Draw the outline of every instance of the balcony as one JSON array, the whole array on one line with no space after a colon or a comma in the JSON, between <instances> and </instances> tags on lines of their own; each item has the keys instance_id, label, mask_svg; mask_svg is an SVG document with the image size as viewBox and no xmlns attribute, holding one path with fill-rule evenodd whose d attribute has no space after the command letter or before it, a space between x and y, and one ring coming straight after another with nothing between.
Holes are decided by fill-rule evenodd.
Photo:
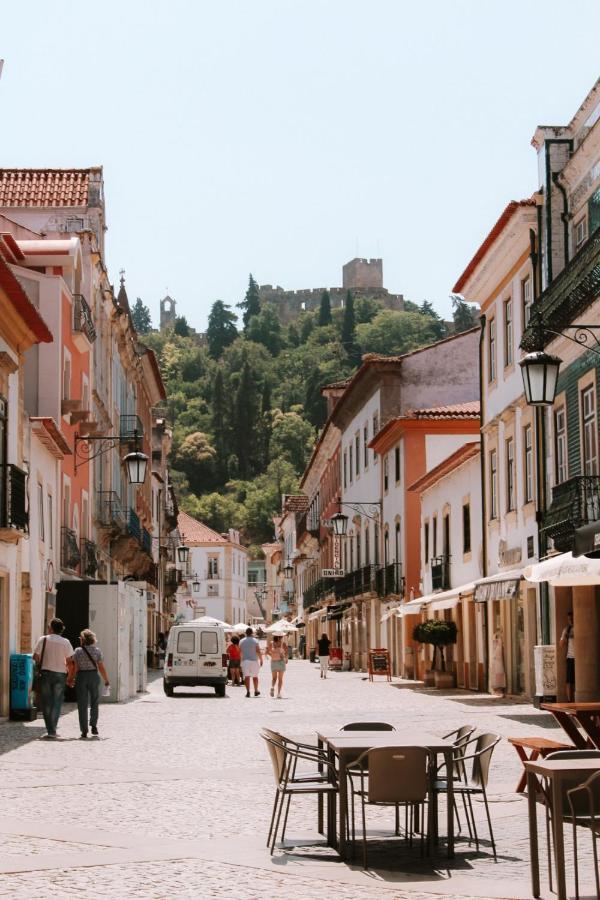
<instances>
[{"instance_id":1,"label":"balcony","mask_svg":"<svg viewBox=\"0 0 600 900\"><path fill-rule=\"evenodd\" d=\"M123 530L126 524L126 519L119 495L113 491L103 491L98 493L97 506L97 519L100 526L115 531L119 531Z\"/></svg>"},{"instance_id":2,"label":"balcony","mask_svg":"<svg viewBox=\"0 0 600 900\"><path fill-rule=\"evenodd\" d=\"M597 228L579 251L540 296L532 308L532 312L539 312L546 327L554 331L560 331L569 325L587 309L600 293L600 228ZM521 347L527 351L536 349L535 342L535 334L529 328L523 335ZM553 335L547 334L546 343L554 339Z\"/></svg>"},{"instance_id":3,"label":"balcony","mask_svg":"<svg viewBox=\"0 0 600 900\"><path fill-rule=\"evenodd\" d=\"M75 572L81 561L81 555L76 532L62 525L61 530L61 568Z\"/></svg>"},{"instance_id":4,"label":"balcony","mask_svg":"<svg viewBox=\"0 0 600 900\"><path fill-rule=\"evenodd\" d=\"M376 589L376 577L379 566L369 565L356 570L335 581L334 586L335 598L340 599L352 598L371 593L375 593Z\"/></svg>"},{"instance_id":5,"label":"balcony","mask_svg":"<svg viewBox=\"0 0 600 900\"><path fill-rule=\"evenodd\" d=\"M86 352L89 348L96 338L96 332L90 307L82 294L73 294L73 336L75 344L81 352Z\"/></svg>"},{"instance_id":6,"label":"balcony","mask_svg":"<svg viewBox=\"0 0 600 900\"><path fill-rule=\"evenodd\" d=\"M120 443L133 443L137 437L140 441L144 433L143 424L140 418L136 415L120 415Z\"/></svg>"},{"instance_id":7,"label":"balcony","mask_svg":"<svg viewBox=\"0 0 600 900\"><path fill-rule=\"evenodd\" d=\"M304 606L305 609L315 604L322 599L328 594L334 591L333 580L329 579L320 578L308 588L303 590Z\"/></svg>"},{"instance_id":8,"label":"balcony","mask_svg":"<svg viewBox=\"0 0 600 900\"><path fill-rule=\"evenodd\" d=\"M592 475L574 477L554 487L552 491L552 501L543 518L542 530L548 538L552 539L557 550L565 552L573 549L575 529L600 519L600 476Z\"/></svg>"},{"instance_id":9,"label":"balcony","mask_svg":"<svg viewBox=\"0 0 600 900\"><path fill-rule=\"evenodd\" d=\"M450 588L450 556L438 556L431 559L431 573L432 591L442 590L446 590Z\"/></svg>"},{"instance_id":10,"label":"balcony","mask_svg":"<svg viewBox=\"0 0 600 900\"><path fill-rule=\"evenodd\" d=\"M81 557L80 566L80 573L82 577L88 578L92 579L96 577L98 568L97 547L95 543L83 537L80 544L80 553Z\"/></svg>"},{"instance_id":11,"label":"balcony","mask_svg":"<svg viewBox=\"0 0 600 900\"><path fill-rule=\"evenodd\" d=\"M376 589L379 596L384 597L391 595L404 596L404 579L402 573L402 563L391 563L378 569L376 575Z\"/></svg>"},{"instance_id":12,"label":"balcony","mask_svg":"<svg viewBox=\"0 0 600 900\"><path fill-rule=\"evenodd\" d=\"M27 500L27 473L12 464L8 464L3 467L3 471L0 475L0 540L17 543L20 533L28 533L29 527L29 518Z\"/></svg>"},{"instance_id":13,"label":"balcony","mask_svg":"<svg viewBox=\"0 0 600 900\"><path fill-rule=\"evenodd\" d=\"M152 556L152 538L151 534L143 527L141 537L141 544L142 548L148 555Z\"/></svg>"},{"instance_id":14,"label":"balcony","mask_svg":"<svg viewBox=\"0 0 600 900\"><path fill-rule=\"evenodd\" d=\"M136 539L141 546L142 542L142 526L138 515L131 507L127 511L126 529L129 535L130 535Z\"/></svg>"}]
</instances>

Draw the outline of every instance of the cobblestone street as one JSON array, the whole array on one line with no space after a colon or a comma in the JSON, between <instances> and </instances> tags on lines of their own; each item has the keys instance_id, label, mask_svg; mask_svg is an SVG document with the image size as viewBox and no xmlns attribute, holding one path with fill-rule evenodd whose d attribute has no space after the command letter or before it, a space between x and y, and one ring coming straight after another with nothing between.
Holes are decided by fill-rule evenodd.
<instances>
[{"instance_id":1,"label":"cobblestone street","mask_svg":"<svg viewBox=\"0 0 600 900\"><path fill-rule=\"evenodd\" d=\"M450 869L442 852L426 866L389 844L373 853L374 868L365 874L360 866L345 866L317 842L315 797L297 800L292 806L286 841L289 847L270 858L264 847L273 796L272 772L258 730L262 724L294 734L312 734L317 726L337 727L352 718L384 718L399 727L427 729L439 735L467 722L479 728L507 735L561 736L549 716L521 703L462 692L437 692L405 683L368 682L360 673L334 673L324 682L309 662L292 662L288 668L285 700L270 699L265 672L260 698L246 699L244 690L230 687L224 701L202 691L166 698L155 672L147 693L127 704L101 707L100 740L80 741L75 708L68 706L59 726L62 741L51 743L38 739L45 732L41 722L0 724L2 771L0 839L0 896L13 898L84 897L91 892L100 897L228 897L234 899L280 896L310 898L333 894L339 898L410 897L529 897L526 800L514 793L520 766L513 748L503 740L494 755L489 793L498 847L497 865L486 843L478 855L459 834L456 859ZM386 810L369 810L368 823L393 830L393 815ZM481 836L486 836L484 807L475 805ZM542 890L547 892L541 851Z\"/></svg>"}]
</instances>

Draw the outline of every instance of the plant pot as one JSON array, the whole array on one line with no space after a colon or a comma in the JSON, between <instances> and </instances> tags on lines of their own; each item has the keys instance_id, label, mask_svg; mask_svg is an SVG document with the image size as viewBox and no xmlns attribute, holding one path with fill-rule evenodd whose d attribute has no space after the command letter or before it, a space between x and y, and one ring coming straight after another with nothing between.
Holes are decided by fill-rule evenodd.
<instances>
[{"instance_id":1,"label":"plant pot","mask_svg":"<svg viewBox=\"0 0 600 900\"><path fill-rule=\"evenodd\" d=\"M433 670L429 670L424 673L423 681L425 686L430 687L436 686L436 674Z\"/></svg>"},{"instance_id":2,"label":"plant pot","mask_svg":"<svg viewBox=\"0 0 600 900\"><path fill-rule=\"evenodd\" d=\"M435 687L441 689L447 689L454 688L456 684L455 676L453 672L447 672L437 671L434 673L434 679Z\"/></svg>"}]
</instances>

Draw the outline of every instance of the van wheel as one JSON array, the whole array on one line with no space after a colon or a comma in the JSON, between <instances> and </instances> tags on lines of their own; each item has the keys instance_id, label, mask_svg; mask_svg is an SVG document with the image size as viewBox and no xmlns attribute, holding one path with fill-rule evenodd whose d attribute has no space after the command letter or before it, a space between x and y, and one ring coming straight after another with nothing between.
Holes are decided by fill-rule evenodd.
<instances>
[{"instance_id":1,"label":"van wheel","mask_svg":"<svg viewBox=\"0 0 600 900\"><path fill-rule=\"evenodd\" d=\"M174 690L174 686L170 685L165 681L163 679L163 683L164 693L169 697L173 697Z\"/></svg>"},{"instance_id":2,"label":"van wheel","mask_svg":"<svg viewBox=\"0 0 600 900\"><path fill-rule=\"evenodd\" d=\"M215 689L216 696L221 697L225 697L226 695L226 685L217 685L216 684Z\"/></svg>"}]
</instances>

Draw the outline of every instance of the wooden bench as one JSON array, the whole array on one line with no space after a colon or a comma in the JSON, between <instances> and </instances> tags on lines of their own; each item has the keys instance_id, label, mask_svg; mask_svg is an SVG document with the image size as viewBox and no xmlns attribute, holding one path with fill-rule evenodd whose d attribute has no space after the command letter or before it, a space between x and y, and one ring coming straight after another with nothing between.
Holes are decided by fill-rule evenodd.
<instances>
[{"instance_id":1,"label":"wooden bench","mask_svg":"<svg viewBox=\"0 0 600 900\"><path fill-rule=\"evenodd\" d=\"M510 737L506 739L514 746L522 764L529 760L534 761L540 757L544 758L554 751L565 749L576 749L571 745L561 743L547 738L533 737ZM521 793L525 792L527 777L526 773L524 770L516 789L516 792ZM528 757L526 750L532 751Z\"/></svg>"}]
</instances>

